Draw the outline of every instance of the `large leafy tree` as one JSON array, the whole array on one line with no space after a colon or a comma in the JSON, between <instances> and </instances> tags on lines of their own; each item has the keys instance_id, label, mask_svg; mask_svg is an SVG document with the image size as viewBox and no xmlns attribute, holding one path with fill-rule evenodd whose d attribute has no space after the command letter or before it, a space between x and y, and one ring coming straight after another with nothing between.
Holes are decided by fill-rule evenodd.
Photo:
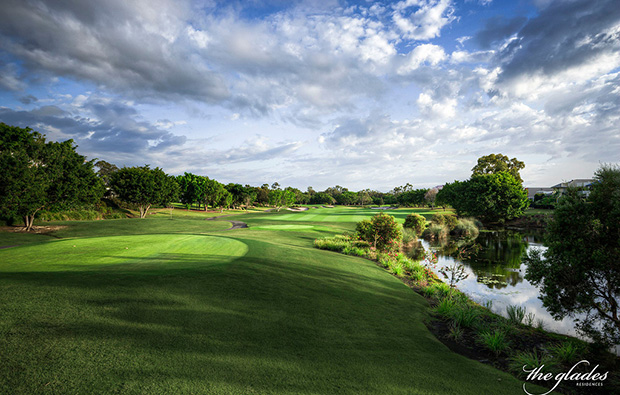
<instances>
[{"instance_id":1,"label":"large leafy tree","mask_svg":"<svg viewBox=\"0 0 620 395\"><path fill-rule=\"evenodd\" d=\"M22 217L27 231L31 229L37 213L44 209L49 210L67 209L76 205L94 203L100 199L104 191L103 183L96 175L93 169L93 161L86 161L85 157L78 154L72 140L61 142L46 142L44 136L28 128L20 128L0 123L0 209L4 217Z\"/></svg>"},{"instance_id":2,"label":"large leafy tree","mask_svg":"<svg viewBox=\"0 0 620 395\"><path fill-rule=\"evenodd\" d=\"M144 219L152 205L161 205L165 206L178 198L179 186L174 177L167 175L162 169L158 168L151 169L148 165L140 167L125 167L119 170L112 175L110 181L112 188L121 200L139 207L140 217Z\"/></svg>"},{"instance_id":3,"label":"large leafy tree","mask_svg":"<svg viewBox=\"0 0 620 395\"><path fill-rule=\"evenodd\" d=\"M288 189L283 190L278 188L279 189L274 189L270 192L269 197L269 201L270 205L276 207L277 211L280 211L281 207L294 205L295 201L295 194L292 190Z\"/></svg>"},{"instance_id":4,"label":"large leafy tree","mask_svg":"<svg viewBox=\"0 0 620 395\"><path fill-rule=\"evenodd\" d=\"M577 327L585 334L596 340L616 344L620 343L620 168L606 165L597 170L591 192L587 200L584 194L576 190L572 190L560 200L548 229L548 233L545 244L548 248L543 252L539 250L531 252L527 259L528 266L526 278L534 284L540 286L540 298L545 306L557 320L567 316L577 316L578 323Z\"/></svg>"},{"instance_id":5,"label":"large leafy tree","mask_svg":"<svg viewBox=\"0 0 620 395\"><path fill-rule=\"evenodd\" d=\"M494 174L502 172L508 172L513 175L515 179L522 183L519 171L523 169L525 166L524 162L520 161L515 158L510 159L509 157L502 154L491 154L479 158L476 165L472 169L472 175Z\"/></svg>"},{"instance_id":6,"label":"large leafy tree","mask_svg":"<svg viewBox=\"0 0 620 395\"><path fill-rule=\"evenodd\" d=\"M438 193L436 199L441 204L449 204L456 210L458 215L468 215L480 218L486 222L501 222L520 217L529 204L526 192L519 181L509 172L500 172L495 174L473 175L468 181L457 181L445 185Z\"/></svg>"}]
</instances>

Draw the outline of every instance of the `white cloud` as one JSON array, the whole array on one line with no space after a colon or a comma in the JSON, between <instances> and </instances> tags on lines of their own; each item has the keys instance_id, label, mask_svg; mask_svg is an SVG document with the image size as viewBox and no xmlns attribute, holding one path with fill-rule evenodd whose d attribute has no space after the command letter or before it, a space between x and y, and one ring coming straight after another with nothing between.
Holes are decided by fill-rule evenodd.
<instances>
[{"instance_id":1,"label":"white cloud","mask_svg":"<svg viewBox=\"0 0 620 395\"><path fill-rule=\"evenodd\" d=\"M439 36L442 28L456 19L454 15L454 11L450 0L432 0L422 1L401 1L394 6L393 20L405 38L417 40L428 40ZM407 15L410 7L417 7L417 10Z\"/></svg>"}]
</instances>

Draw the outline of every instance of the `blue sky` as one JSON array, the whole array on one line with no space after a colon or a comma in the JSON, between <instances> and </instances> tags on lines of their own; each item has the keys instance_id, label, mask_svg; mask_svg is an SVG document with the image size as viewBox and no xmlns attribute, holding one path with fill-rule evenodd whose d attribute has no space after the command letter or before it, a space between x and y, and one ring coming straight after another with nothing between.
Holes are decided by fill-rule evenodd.
<instances>
[{"instance_id":1,"label":"blue sky","mask_svg":"<svg viewBox=\"0 0 620 395\"><path fill-rule=\"evenodd\" d=\"M0 0L0 122L37 129L53 140L74 139L80 153L123 166L150 164L173 174L189 171L222 181L256 185L267 183L322 189L338 184L354 190L371 188L385 191L408 182L417 187L428 187L468 177L479 156L498 152L526 162L522 175L527 186L550 186L564 180L590 177L600 164L620 161L620 9L614 1L486 0L410 0L387 2L347 1L242 1L138 0L82 1Z\"/></svg>"}]
</instances>

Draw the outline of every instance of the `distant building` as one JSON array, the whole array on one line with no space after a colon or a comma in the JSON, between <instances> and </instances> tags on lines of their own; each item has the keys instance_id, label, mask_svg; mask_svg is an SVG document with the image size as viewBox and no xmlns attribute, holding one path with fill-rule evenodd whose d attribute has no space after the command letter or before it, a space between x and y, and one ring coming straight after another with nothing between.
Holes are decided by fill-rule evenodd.
<instances>
[{"instance_id":1,"label":"distant building","mask_svg":"<svg viewBox=\"0 0 620 395\"><path fill-rule=\"evenodd\" d=\"M589 190L591 186L594 181L593 179L576 179L569 181L560 183L551 187L555 191L557 191L559 195L563 195L570 188L574 188L582 190L585 196L589 195Z\"/></svg>"},{"instance_id":2,"label":"distant building","mask_svg":"<svg viewBox=\"0 0 620 395\"><path fill-rule=\"evenodd\" d=\"M526 190L528 194L528 198L533 201L535 196L535 195L539 194L550 195L554 193L554 189L553 188L541 187L527 187Z\"/></svg>"}]
</instances>

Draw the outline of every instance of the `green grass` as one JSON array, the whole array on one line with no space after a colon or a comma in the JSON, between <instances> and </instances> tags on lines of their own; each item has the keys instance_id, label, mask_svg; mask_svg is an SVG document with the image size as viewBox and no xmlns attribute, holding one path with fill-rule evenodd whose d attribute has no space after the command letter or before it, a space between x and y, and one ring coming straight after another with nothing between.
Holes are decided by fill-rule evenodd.
<instances>
[{"instance_id":1,"label":"green grass","mask_svg":"<svg viewBox=\"0 0 620 395\"><path fill-rule=\"evenodd\" d=\"M454 353L441 344L422 324L428 313L427 301L371 261L313 248L313 239L338 233L346 222L304 222L315 227L289 231L252 228L281 224L272 218L283 213L245 214L230 219L247 221L251 228L225 231L231 224L224 218L210 222L197 215L177 215L176 209L171 219L163 213L144 219L68 222L52 236L0 233L0 245L20 244L0 252L0 393L84 393L163 394L174 393L269 394L318 393L437 394L522 393L521 384L512 376Z\"/></svg>"}]
</instances>

